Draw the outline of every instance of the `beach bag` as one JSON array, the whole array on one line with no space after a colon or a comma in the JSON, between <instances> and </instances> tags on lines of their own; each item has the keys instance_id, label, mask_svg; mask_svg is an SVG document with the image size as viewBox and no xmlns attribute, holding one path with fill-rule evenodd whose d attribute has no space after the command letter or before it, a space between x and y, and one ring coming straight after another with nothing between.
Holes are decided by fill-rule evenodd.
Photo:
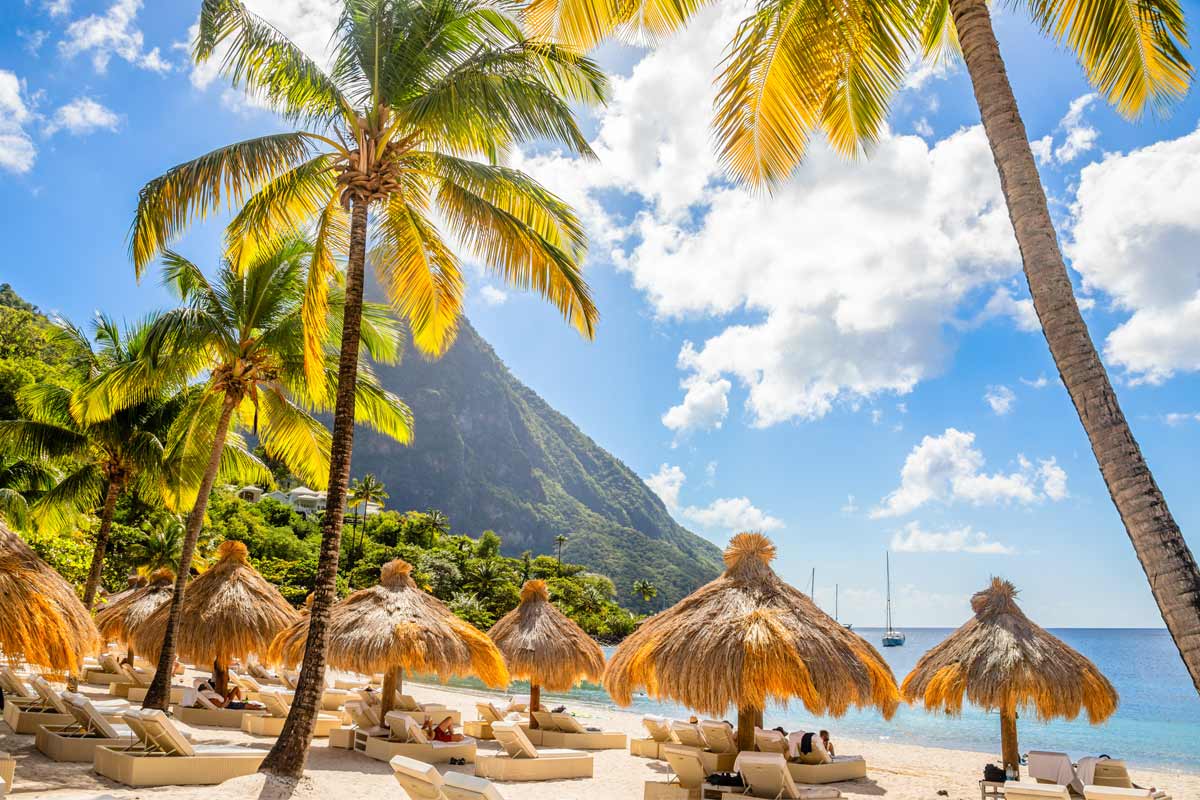
<instances>
[{"instance_id":1,"label":"beach bag","mask_svg":"<svg viewBox=\"0 0 1200 800\"><path fill-rule=\"evenodd\" d=\"M741 788L745 785L741 775L735 772L717 772L707 776L706 782L715 786L736 787Z\"/></svg>"},{"instance_id":2,"label":"beach bag","mask_svg":"<svg viewBox=\"0 0 1200 800\"><path fill-rule=\"evenodd\" d=\"M990 782L1006 782L1006 774L1003 768L989 762L984 768L983 775L984 780Z\"/></svg>"}]
</instances>

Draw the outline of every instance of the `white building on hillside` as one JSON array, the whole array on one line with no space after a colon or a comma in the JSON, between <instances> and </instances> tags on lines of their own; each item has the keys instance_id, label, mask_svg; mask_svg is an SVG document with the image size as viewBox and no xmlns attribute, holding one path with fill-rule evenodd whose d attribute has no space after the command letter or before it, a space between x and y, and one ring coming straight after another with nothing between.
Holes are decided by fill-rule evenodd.
<instances>
[{"instance_id":1,"label":"white building on hillside","mask_svg":"<svg viewBox=\"0 0 1200 800\"><path fill-rule=\"evenodd\" d=\"M251 503L258 503L264 496L273 499L305 516L324 511L327 499L327 492L313 490L305 486L297 486L286 491L276 490L264 494L264 490L254 485L247 485L236 491L239 497ZM365 508L360 504L348 504L346 514L353 514L357 511L360 516L372 516L383 510L382 504L372 502L365 504Z\"/></svg>"}]
</instances>

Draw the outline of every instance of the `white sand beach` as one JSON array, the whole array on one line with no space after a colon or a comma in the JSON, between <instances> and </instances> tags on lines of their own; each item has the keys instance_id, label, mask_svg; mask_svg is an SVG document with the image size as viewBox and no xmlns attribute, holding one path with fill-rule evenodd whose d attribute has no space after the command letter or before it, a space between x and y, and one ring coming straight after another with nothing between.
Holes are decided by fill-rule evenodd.
<instances>
[{"instance_id":1,"label":"white sand beach","mask_svg":"<svg viewBox=\"0 0 1200 800\"><path fill-rule=\"evenodd\" d=\"M998 760L998 754L941 749L840 737L834 732L840 754L864 754L869 764L868 780L835 784L846 798L882 797L891 800L974 800L979 797L977 779L985 763ZM87 764L55 764L35 750L33 736L15 736L0 722L0 751L9 751L18 762L13 796L17 798L54 798L58 800L160 798L219 800L283 798L258 775L233 780L217 787L130 789L97 776ZM506 800L641 800L646 780L666 781L668 770L666 763L633 757L626 751L595 751L595 778L584 780L497 784ZM325 740L313 741L306 779L291 796L299 800L366 797L405 800L406 795L393 778L387 764L347 750L330 749ZM1130 771L1136 784L1167 789L1176 800L1200 797L1200 774L1147 770L1130 763ZM574 705L571 710L589 725L623 731L633 736L644 735L639 715L596 706ZM474 701L484 693L408 683L408 688L423 702L439 702L461 711L464 719L475 719ZM180 726L194 741L218 744L243 744L267 750L272 742L232 730ZM84 693L101 696L97 688L84 686ZM496 748L493 742L480 742L480 750ZM443 769L472 770L470 765Z\"/></svg>"}]
</instances>

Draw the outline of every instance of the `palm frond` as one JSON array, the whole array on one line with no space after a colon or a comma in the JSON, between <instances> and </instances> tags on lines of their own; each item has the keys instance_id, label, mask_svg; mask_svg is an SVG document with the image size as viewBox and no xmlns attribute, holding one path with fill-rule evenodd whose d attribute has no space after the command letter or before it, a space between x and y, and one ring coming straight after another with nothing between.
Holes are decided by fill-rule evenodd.
<instances>
[{"instance_id":1,"label":"palm frond","mask_svg":"<svg viewBox=\"0 0 1200 800\"><path fill-rule=\"evenodd\" d=\"M308 485L317 489L323 489L328 481L329 458L331 435L322 423L294 404L280 387L265 387L259 396L259 441L268 455L283 462L288 469Z\"/></svg>"},{"instance_id":2,"label":"palm frond","mask_svg":"<svg viewBox=\"0 0 1200 800\"><path fill-rule=\"evenodd\" d=\"M682 27L685 22L707 3L702 0L640 0L636 2L621 2L614 0L532 0L524 10L525 23L534 38L558 42L587 52L617 31L622 31L630 38L655 43Z\"/></svg>"},{"instance_id":3,"label":"palm frond","mask_svg":"<svg viewBox=\"0 0 1200 800\"><path fill-rule=\"evenodd\" d=\"M332 193L318 217L301 310L303 327L305 371L310 381L318 383L324 379L324 372L322 368L323 344L329 333L329 298L330 284L341 276L336 254L345 253L349 251L349 220L337 193Z\"/></svg>"},{"instance_id":4,"label":"palm frond","mask_svg":"<svg viewBox=\"0 0 1200 800\"><path fill-rule=\"evenodd\" d=\"M1193 69L1187 59L1188 38L1183 10L1178 0L1009 0L1014 4L1024 1L1036 23L1049 35L1075 52L1090 81L1123 116L1135 119L1149 104L1160 110L1185 96L1190 86Z\"/></svg>"},{"instance_id":5,"label":"palm frond","mask_svg":"<svg viewBox=\"0 0 1200 800\"><path fill-rule=\"evenodd\" d=\"M196 159L176 166L161 176L152 180L142 188L130 236L130 252L139 276L150 261L193 221L201 220L224 204L231 208L241 205L252 190L287 171L310 155L312 151L311 139L306 133L293 132L272 135L244 141L220 148Z\"/></svg>"},{"instance_id":6,"label":"palm frond","mask_svg":"<svg viewBox=\"0 0 1200 800\"><path fill-rule=\"evenodd\" d=\"M75 523L81 516L99 507L103 500L105 481L102 471L94 464L86 464L67 475L33 503L30 510L34 520L39 526L52 530L61 530Z\"/></svg>"}]
</instances>

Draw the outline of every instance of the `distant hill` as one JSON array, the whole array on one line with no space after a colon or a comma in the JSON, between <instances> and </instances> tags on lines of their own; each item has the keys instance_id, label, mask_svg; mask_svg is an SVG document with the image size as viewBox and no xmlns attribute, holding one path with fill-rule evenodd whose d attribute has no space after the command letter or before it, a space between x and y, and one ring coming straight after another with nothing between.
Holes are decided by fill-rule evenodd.
<instances>
[{"instance_id":1,"label":"distant hill","mask_svg":"<svg viewBox=\"0 0 1200 800\"><path fill-rule=\"evenodd\" d=\"M518 555L527 548L537 554L553 554L558 533L569 535L563 558L613 578L623 604L629 605L633 581L644 577L659 587L656 608L675 601L720 573L720 549L676 523L659 498L632 470L593 441L514 376L468 322L464 322L454 347L441 359L432 363L412 355L397 367L379 367L381 382L408 402L416 419L416 442L407 448L360 428L355 440L353 474L375 473L387 486L390 509L440 509L448 515L455 529L474 534L490 528L503 537L505 555Z\"/></svg>"}]
</instances>

